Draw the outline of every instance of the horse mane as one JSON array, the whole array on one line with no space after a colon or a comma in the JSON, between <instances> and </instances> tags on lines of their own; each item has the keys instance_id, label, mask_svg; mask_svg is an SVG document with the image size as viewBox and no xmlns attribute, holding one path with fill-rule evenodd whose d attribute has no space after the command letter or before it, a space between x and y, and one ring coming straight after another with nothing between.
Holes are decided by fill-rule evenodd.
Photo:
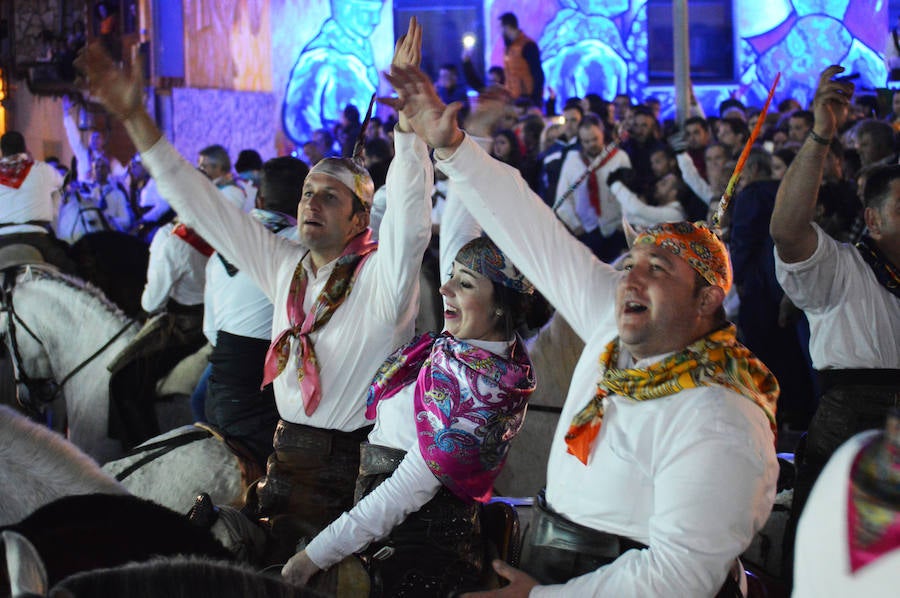
<instances>
[{"instance_id":1,"label":"horse mane","mask_svg":"<svg viewBox=\"0 0 900 598\"><path fill-rule=\"evenodd\" d=\"M64 496L99 492L125 494L125 489L108 474L100 469L96 462L63 437L41 425L30 420L9 407L0 405L0 460L0 519L0 525L8 525L19 521L38 508Z\"/></svg>"},{"instance_id":2,"label":"horse mane","mask_svg":"<svg viewBox=\"0 0 900 598\"><path fill-rule=\"evenodd\" d=\"M56 269L39 264L32 264L25 267L20 268L16 280L17 284L33 281L48 281L59 284L72 290L83 293L99 302L108 313L121 320L131 319L120 308L107 297L103 291L89 282L77 277L63 273Z\"/></svg>"},{"instance_id":3,"label":"horse mane","mask_svg":"<svg viewBox=\"0 0 900 598\"><path fill-rule=\"evenodd\" d=\"M68 591L76 598L92 596L128 596L132 598L155 598L161 596L173 598L289 598L317 597L323 595L312 590L291 585L277 576L264 575L253 570L246 565L198 557L177 556L156 558L143 562L131 563L116 568L98 569L73 575L61 581L53 590L61 588Z\"/></svg>"}]
</instances>

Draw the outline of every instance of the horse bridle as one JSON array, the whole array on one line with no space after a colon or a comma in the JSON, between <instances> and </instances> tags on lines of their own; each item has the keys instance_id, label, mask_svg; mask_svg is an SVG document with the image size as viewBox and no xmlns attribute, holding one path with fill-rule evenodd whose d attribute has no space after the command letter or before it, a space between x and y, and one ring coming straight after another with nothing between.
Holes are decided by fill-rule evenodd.
<instances>
[{"instance_id":1,"label":"horse bridle","mask_svg":"<svg viewBox=\"0 0 900 598\"><path fill-rule=\"evenodd\" d=\"M10 344L17 388L22 384L28 391L25 397L17 392L17 399L22 407L33 414L40 414L42 405L53 402L59 395L67 383L85 367L100 355L125 333L135 322L129 321L105 343L92 354L75 367L58 382L50 378L33 378L28 375L24 368L16 332L17 323L43 348L44 343L19 316L14 307L13 293L18 272L20 267L14 267L4 271L4 279L0 289L0 313L7 312L7 334ZM42 396L40 403L35 405L32 396ZM31 390L42 387L45 391L36 393Z\"/></svg>"}]
</instances>

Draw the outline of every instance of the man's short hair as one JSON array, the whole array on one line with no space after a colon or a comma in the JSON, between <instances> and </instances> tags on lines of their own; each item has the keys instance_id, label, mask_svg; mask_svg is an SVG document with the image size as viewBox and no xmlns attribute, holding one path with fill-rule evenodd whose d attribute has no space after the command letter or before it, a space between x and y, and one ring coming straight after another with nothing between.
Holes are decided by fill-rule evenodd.
<instances>
[{"instance_id":1,"label":"man's short hair","mask_svg":"<svg viewBox=\"0 0 900 598\"><path fill-rule=\"evenodd\" d=\"M390 142L383 138L378 137L366 141L365 146L365 153L370 159L374 159L374 161L388 163L392 158L392 150Z\"/></svg>"},{"instance_id":2,"label":"man's short hair","mask_svg":"<svg viewBox=\"0 0 900 598\"><path fill-rule=\"evenodd\" d=\"M761 147L753 146L748 155L746 165L748 172L752 167L756 167L759 175L764 178L771 178L772 174L772 159L771 154Z\"/></svg>"},{"instance_id":3,"label":"man's short hair","mask_svg":"<svg viewBox=\"0 0 900 598\"><path fill-rule=\"evenodd\" d=\"M360 123L361 116L358 108L353 104L347 104L343 110L343 114L344 118L348 121L352 123Z\"/></svg>"},{"instance_id":4,"label":"man's short hair","mask_svg":"<svg viewBox=\"0 0 900 598\"><path fill-rule=\"evenodd\" d=\"M599 127L604 133L604 140L608 143L611 139L611 132L609 125L597 115L592 113L585 113L578 125L578 130L586 129L595 126Z\"/></svg>"},{"instance_id":5,"label":"man's short hair","mask_svg":"<svg viewBox=\"0 0 900 598\"><path fill-rule=\"evenodd\" d=\"M492 66L488 69L488 73L496 75L501 84L505 84L506 80L504 68L499 66L494 65L496 66Z\"/></svg>"},{"instance_id":6,"label":"man's short hair","mask_svg":"<svg viewBox=\"0 0 900 598\"><path fill-rule=\"evenodd\" d=\"M230 172L232 167L231 159L226 149L222 145L217 144L206 147L200 150L199 155L207 158L211 162L217 165L226 172Z\"/></svg>"},{"instance_id":7,"label":"man's short hair","mask_svg":"<svg viewBox=\"0 0 900 598\"><path fill-rule=\"evenodd\" d=\"M740 136L745 141L746 141L750 133L747 123L738 118L728 117L730 118L724 118L719 121L729 127L734 134Z\"/></svg>"},{"instance_id":8,"label":"man's short hair","mask_svg":"<svg viewBox=\"0 0 900 598\"><path fill-rule=\"evenodd\" d=\"M865 207L879 210L883 208L886 203L890 193L890 183L896 179L900 179L900 165L894 164L892 165L879 166L867 172L863 200Z\"/></svg>"},{"instance_id":9,"label":"man's short hair","mask_svg":"<svg viewBox=\"0 0 900 598\"><path fill-rule=\"evenodd\" d=\"M567 110L574 110L578 112L583 117L585 112L581 102L581 98L574 97L566 100L563 107L563 113Z\"/></svg>"},{"instance_id":10,"label":"man's short hair","mask_svg":"<svg viewBox=\"0 0 900 598\"><path fill-rule=\"evenodd\" d=\"M440 65L439 70L445 70L454 74L458 76L458 69L456 64L448 62L449 63L444 63Z\"/></svg>"},{"instance_id":11,"label":"man's short hair","mask_svg":"<svg viewBox=\"0 0 900 598\"><path fill-rule=\"evenodd\" d=\"M295 215L302 195L302 188L310 168L302 161L294 157L287 156L270 159L262 165L262 172L260 180L260 192L262 197L264 209L275 211L291 215Z\"/></svg>"},{"instance_id":12,"label":"man's short hair","mask_svg":"<svg viewBox=\"0 0 900 598\"><path fill-rule=\"evenodd\" d=\"M0 136L0 151L4 157L26 152L26 147L24 137L17 131L10 131Z\"/></svg>"},{"instance_id":13,"label":"man's short hair","mask_svg":"<svg viewBox=\"0 0 900 598\"><path fill-rule=\"evenodd\" d=\"M719 115L722 116L731 109L736 109L743 113L746 113L746 108L743 103L736 99L732 98L727 99L722 101L719 106Z\"/></svg>"},{"instance_id":14,"label":"man's short hair","mask_svg":"<svg viewBox=\"0 0 900 598\"><path fill-rule=\"evenodd\" d=\"M704 131L709 132L709 123L703 118L698 116L694 116L689 118L685 120L684 125L685 129L690 125L697 125L701 127Z\"/></svg>"},{"instance_id":15,"label":"man's short hair","mask_svg":"<svg viewBox=\"0 0 900 598\"><path fill-rule=\"evenodd\" d=\"M857 139L863 135L868 135L873 145L885 149L885 155L893 153L895 146L895 134L891 125L885 122L872 119L867 119L860 122L857 126Z\"/></svg>"},{"instance_id":16,"label":"man's short hair","mask_svg":"<svg viewBox=\"0 0 900 598\"><path fill-rule=\"evenodd\" d=\"M256 150L250 149L245 149L240 152L237 160L234 165L237 172L244 172L254 170L259 170L263 167L263 162L260 155Z\"/></svg>"},{"instance_id":17,"label":"man's short hair","mask_svg":"<svg viewBox=\"0 0 900 598\"><path fill-rule=\"evenodd\" d=\"M798 110L790 115L790 118L799 118L804 120L809 127L812 127L814 124L814 113L808 110Z\"/></svg>"},{"instance_id":18,"label":"man's short hair","mask_svg":"<svg viewBox=\"0 0 900 598\"><path fill-rule=\"evenodd\" d=\"M518 20L515 14L511 12L507 12L502 14L499 18L502 26L510 26L517 29L519 25Z\"/></svg>"}]
</instances>

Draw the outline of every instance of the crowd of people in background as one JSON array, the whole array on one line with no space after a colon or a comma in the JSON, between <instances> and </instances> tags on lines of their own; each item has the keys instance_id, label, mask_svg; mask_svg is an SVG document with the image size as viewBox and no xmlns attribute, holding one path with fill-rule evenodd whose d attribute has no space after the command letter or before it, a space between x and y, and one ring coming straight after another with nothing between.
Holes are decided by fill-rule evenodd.
<instances>
[{"instance_id":1,"label":"crowd of people in background","mask_svg":"<svg viewBox=\"0 0 900 598\"><path fill-rule=\"evenodd\" d=\"M296 281L320 285L315 269L349 254L359 260L343 275L373 288L367 309L378 309L390 269L407 284L409 263L399 263L395 245L416 248L403 255L418 266L418 244L425 252L422 271L435 283L422 286L417 333L440 326L441 311L425 315L426 306L457 301L453 285L443 276L448 257L440 253L439 237L458 234L456 219L447 233L447 219L457 218L451 196L466 188L474 191L462 200L497 243L543 291L553 286L553 277L521 259L541 263L538 249L521 247L508 239L502 216L496 223L474 196L494 174L507 183L498 202L510 205L530 189L565 227L567 244L577 242L602 262L623 269L627 278L642 276L647 250L628 252L630 239L657 245L686 234L713 257L691 247L728 274L678 262L694 282L693 268L724 310L706 313L698 331L720 330L725 317L736 324L736 338L765 366L750 365L760 381L736 392L752 397L757 405L747 408L760 448L770 439L768 423L779 433L779 447L789 451L800 432L818 427L811 443L838 433L816 419L820 396L830 397L830 412L847 407L833 389L846 381L821 378L819 374L826 367L865 369L859 363L824 363L825 325L818 300L804 292L804 265L827 249L874 242L873 257L896 287L895 215L874 217L885 185L885 169L897 169L900 123L900 90L886 106L863 96L850 100L853 90L822 78L816 106L801 106L795 99L778 97L767 115L733 97L722 102L714 114L705 114L697 104L683 124L659 117L673 111L651 96L638 101L624 93L608 99L589 92L582 98L543 98L545 86L537 47L519 28L514 14L501 17L507 50L505 67L492 66L483 81L465 55L461 77L455 64L442 64L434 82L434 97L409 92L417 61L400 59L400 44L391 76L401 98L366 122L358 107L347 104L333 129L319 129L294 155L265 161L252 147L230 152L212 138L196 158L196 168L216 187L216 194L204 193L205 207L213 213L215 201L228 202L286 240L259 242L262 227L241 221L236 212L214 217L190 205L187 196L201 186L169 147L150 149L156 172L174 173L172 180L154 180L138 153L124 166L106 153L104 133L91 131L87 144L75 125L70 103L65 104L66 131L78 166L72 171L48 157L52 169L30 158L18 133L7 133L0 148L0 198L27 190L31 195L17 200L37 207L27 213L0 206L0 238L18 234L54 236L70 244L93 232L111 231L138 236L151 245L143 305L148 314L168 314L167 335L157 347L122 358L116 367L114 407L118 412L120 438L131 446L159 432L149 423L143 399L134 395L148 374L147 357L177 344L181 354L196 349L207 338L215 345L208 388L195 405L196 419L209 419L252 442L261 468L269 452L270 429L279 425L275 449L291 430L286 412L308 423L299 412L311 414L303 375L260 395L268 408L248 414L233 407L234 387L258 387L257 370L244 369L244 358L271 370L273 356L266 351L273 326L271 297L275 297L275 321L287 334L305 338L318 328L301 327L292 310ZM348 226L371 227L371 240L382 240L378 258L367 261L370 238L322 254L323 263L306 264L289 233L296 230L294 216L308 227L325 228L328 216L302 216L296 202L284 201L288 187L307 188L303 180L320 182L329 177L346 185L362 206L353 208ZM416 185L398 196L417 211L404 217L430 214L430 229L434 239L425 249L424 231L400 230L396 204L388 203L388 186L402 175ZM761 132L750 151L734 197L716 226L723 245L708 232L736 162L761 117ZM457 125L424 126L414 111L415 102L442 109L448 103L465 133L465 142ZM380 336L393 334L391 325L409 335L411 287L402 287L388 326ZM613 297L614 275L579 254L554 248L591 271L603 296ZM562 296L554 305L574 318L585 339L595 343L586 305ZM310 572L334 563L359 546L324 549L321 537L310 552L319 562L305 561ZM836 446L822 441L811 446L806 492ZM801 223L786 207L784 184L808 197L810 222ZM481 251L502 256L494 246L477 249L473 258L460 249L453 276L464 266L481 274ZM492 279L522 292L532 292L531 285L514 266ZM604 414L599 402L563 412L577 422L598 421ZM896 345L897 298L886 299L885 333ZM529 212L519 218L536 242L560 242L552 233L527 220ZM343 436L353 454L365 421L359 413ZM519 172L522 182L489 165L473 166L483 153ZM509 330L500 338L482 337L502 341L508 358L526 363L528 357L515 354L516 337ZM252 282L234 278L237 271L271 281L264 296L251 292ZM706 589L720 586L719 563L701 565ZM547 497L553 503L579 510L551 481ZM365 169L366 189L353 189L351 181L362 180L348 160L357 157ZM233 323L248 305L262 314L250 325ZM326 365L342 358L327 341L318 341ZM179 220L182 211L206 225L202 236ZM625 308L631 316L648 309L639 293ZM768 454L759 475L773 483L774 456ZM394 347L384 345L369 358L373 370ZM626 410L618 406L603 426L620 426ZM320 530L346 507L319 512ZM286 261L267 266L271 256L253 253L265 245ZM422 502L431 501L440 487L421 464L431 492ZM597 347L609 369L615 366L611 347ZM361 294L347 290L337 304L346 299L345 314ZM146 139L134 139L146 156L155 130L148 130ZM697 222L690 231L672 230L671 222ZM802 188L797 174L817 171L810 184ZM886 364L868 366L895 372L900 365L886 357ZM323 370L323 383L335 385L339 373ZM769 382L773 374L781 391L776 406ZM431 172L433 160L442 168L434 170L434 186L419 179ZM373 325L365 321L349 326L355 336ZM428 189L428 206L421 206L416 193ZM374 437L390 445L385 432L376 425ZM175 211L165 199L175 196L181 208ZM214 231L216 222L235 236ZM436 151L429 160L423 140ZM278 478L270 458L268 477ZM253 426L234 423L249 416ZM440 480L454 490L452 476ZM356 469L343 481L353 485ZM287 297L289 320L281 313ZM590 438L580 450L593 451ZM364 387L370 378L362 376L357 386ZM568 444L581 430L565 435ZM649 350L643 358L666 352ZM446 178L459 187L450 192ZM267 488L262 483L258 488L263 499ZM257 248L246 253L243 242ZM284 395L297 399L289 407ZM470 144L471 136L484 152ZM302 296L297 313L303 316ZM575 467L567 461L559 469ZM763 499L749 507L759 509ZM345 516L340 525L351 526Z\"/></svg>"}]
</instances>

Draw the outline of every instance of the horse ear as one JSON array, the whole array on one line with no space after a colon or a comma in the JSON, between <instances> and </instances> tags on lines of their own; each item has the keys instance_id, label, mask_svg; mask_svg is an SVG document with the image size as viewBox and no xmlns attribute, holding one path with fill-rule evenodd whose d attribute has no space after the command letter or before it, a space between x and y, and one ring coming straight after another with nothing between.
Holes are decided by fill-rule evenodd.
<instances>
[{"instance_id":1,"label":"horse ear","mask_svg":"<svg viewBox=\"0 0 900 598\"><path fill-rule=\"evenodd\" d=\"M2 532L2 540L5 548L6 564L9 580L11 597L20 598L40 596L47 596L48 586L48 579L45 566L34 546L21 534L8 530Z\"/></svg>"}]
</instances>

